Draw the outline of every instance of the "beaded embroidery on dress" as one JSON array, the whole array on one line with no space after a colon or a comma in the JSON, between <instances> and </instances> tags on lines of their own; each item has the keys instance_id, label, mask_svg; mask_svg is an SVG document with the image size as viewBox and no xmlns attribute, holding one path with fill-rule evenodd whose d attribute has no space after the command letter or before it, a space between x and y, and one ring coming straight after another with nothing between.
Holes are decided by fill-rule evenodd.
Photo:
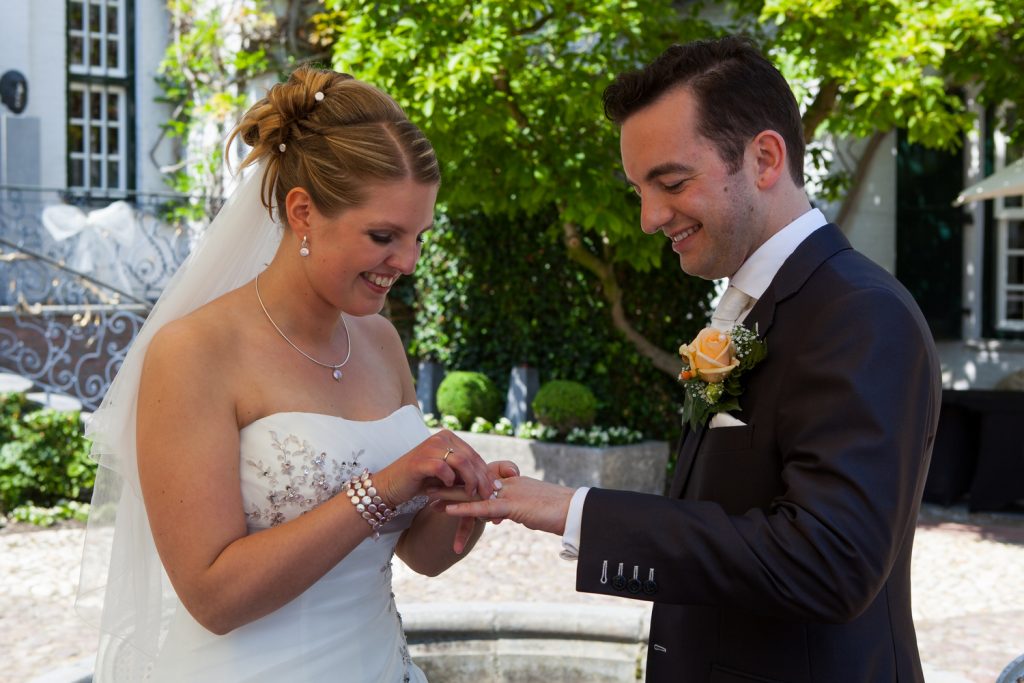
<instances>
[{"instance_id":1,"label":"beaded embroidery on dress","mask_svg":"<svg viewBox=\"0 0 1024 683\"><path fill-rule=\"evenodd\" d=\"M294 516L286 514L286 510L304 512L315 508L323 502L338 494L345 480L363 469L358 460L365 450L354 451L349 461L341 460L333 461L328 469L326 464L327 456L325 451L317 452L309 442L291 434L281 440L273 429L269 432L276 455L276 461L266 465L262 458L257 461L246 459L245 464L264 478L270 489L265 502L253 501L245 516L255 525L260 525L263 520L268 520L271 526L275 526Z\"/></svg>"},{"instance_id":2,"label":"beaded embroidery on dress","mask_svg":"<svg viewBox=\"0 0 1024 683\"><path fill-rule=\"evenodd\" d=\"M425 498L398 507L400 515L383 530L378 541L367 539L303 594L273 613L220 637L205 630L179 605L153 671L152 680L203 682L284 680L311 683L338 679L340 671L352 683L426 683L422 671L411 661L391 588L390 564L398 537L425 502ZM337 495L346 478L367 468L376 472L430 435L416 406L405 406L383 419L363 422L310 413L282 413L265 416L243 429L240 435L240 471L242 496L250 534L290 521Z\"/></svg>"}]
</instances>

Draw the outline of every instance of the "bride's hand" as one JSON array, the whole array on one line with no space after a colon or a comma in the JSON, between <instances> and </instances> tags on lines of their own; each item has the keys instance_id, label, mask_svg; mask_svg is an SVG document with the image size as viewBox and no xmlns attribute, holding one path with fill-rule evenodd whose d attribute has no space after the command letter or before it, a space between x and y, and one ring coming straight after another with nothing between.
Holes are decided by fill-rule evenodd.
<instances>
[{"instance_id":1,"label":"bride's hand","mask_svg":"<svg viewBox=\"0 0 1024 683\"><path fill-rule=\"evenodd\" d=\"M478 520L473 517L461 517L453 541L453 551L457 554L461 554L474 531ZM488 470L494 480L496 494L502 478L513 477L520 475L518 467L513 461L495 461L488 464ZM457 500L480 500L476 497L469 498L461 489L447 489L448 492L457 494ZM437 496L435 491L434 501L443 504L445 500L443 496ZM489 520L483 520L498 524L504 519L494 518Z\"/></svg>"},{"instance_id":2,"label":"bride's hand","mask_svg":"<svg viewBox=\"0 0 1024 683\"><path fill-rule=\"evenodd\" d=\"M386 502L393 507L424 493L427 489L442 486L450 488L457 487L473 500L487 498L493 493L495 477L489 470L487 465L475 450L451 431L440 430L429 437L391 464L373 475L374 482Z\"/></svg>"}]
</instances>

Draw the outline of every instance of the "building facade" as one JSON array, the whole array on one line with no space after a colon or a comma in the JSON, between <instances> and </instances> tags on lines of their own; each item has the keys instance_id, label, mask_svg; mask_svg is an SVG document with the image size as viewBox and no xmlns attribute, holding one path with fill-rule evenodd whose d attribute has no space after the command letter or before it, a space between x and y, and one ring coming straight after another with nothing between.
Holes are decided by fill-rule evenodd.
<instances>
[{"instance_id":1,"label":"building facade","mask_svg":"<svg viewBox=\"0 0 1024 683\"><path fill-rule=\"evenodd\" d=\"M166 105L156 102L161 93L155 78L168 41L168 24L164 3L133 0L10 0L5 3L4 41L0 42L0 71L21 73L28 88L23 110L16 113L8 106L0 107L0 186L63 189L101 199L127 196L135 192L152 193L167 191L159 165L170 161L170 144L161 136L162 124L171 115Z\"/></svg>"},{"instance_id":2,"label":"building facade","mask_svg":"<svg viewBox=\"0 0 1024 683\"><path fill-rule=\"evenodd\" d=\"M5 255L19 249L58 265L0 260L0 320L0 369L26 374L46 386L80 396L82 368L68 356L60 372L39 369L55 352L39 350L53 338L82 336L72 320L83 315L95 323L104 306L134 302L142 315L187 249L187 239L174 241L180 230L160 223L158 206L168 198L166 172L183 154L162 132L173 111L159 100L158 69L172 36L166 3L137 0L8 0L0 50L0 194L0 237ZM1014 112L975 109L980 125L959 152L936 152L909 144L898 131L887 136L872 162L850 218L842 227L855 247L895 274L912 292L924 311L941 350L944 384L951 388L991 388L1009 374L1024 368L1024 208L1019 197L980 202L961 208L952 206L960 189L1019 157L1024 150L1009 149L997 123ZM26 320L26 305L47 305L68 321L43 325ZM68 276L81 286L70 295L55 294L51 285ZM135 213L119 222L99 210L126 204ZM57 205L75 206L82 215L52 212ZM844 153L857 155L858 142L844 143ZM78 341L95 345L98 328ZM838 207L823 205L826 214L834 216ZM210 128L219 139L223 126Z\"/></svg>"},{"instance_id":3,"label":"building facade","mask_svg":"<svg viewBox=\"0 0 1024 683\"><path fill-rule=\"evenodd\" d=\"M164 284L188 251L188 234L165 220L167 203L176 198L166 187L164 168L177 152L161 131L172 112L157 100L162 92L155 78L168 41L169 25L163 3L134 0L10 0L4 3L3 39L0 43L0 306L0 371L30 379L49 404L54 396L77 400L87 409L97 406L130 341Z\"/></svg>"},{"instance_id":4,"label":"building facade","mask_svg":"<svg viewBox=\"0 0 1024 683\"><path fill-rule=\"evenodd\" d=\"M889 133L874 158L848 224L842 227L854 246L890 271L909 289L922 309L936 339L942 363L944 387L958 389L991 389L1010 374L1024 370L1024 209L1021 197L1008 197L956 206L955 202L962 189L999 170L1024 154L1010 146L1000 124L1013 110L994 112L971 105L979 124L958 151L940 151L909 144L901 132ZM825 205L826 214L835 215L836 207Z\"/></svg>"}]
</instances>

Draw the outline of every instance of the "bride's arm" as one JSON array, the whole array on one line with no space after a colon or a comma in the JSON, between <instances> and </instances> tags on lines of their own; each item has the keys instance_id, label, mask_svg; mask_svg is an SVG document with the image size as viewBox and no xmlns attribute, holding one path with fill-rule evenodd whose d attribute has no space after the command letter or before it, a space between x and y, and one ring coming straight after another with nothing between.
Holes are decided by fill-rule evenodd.
<instances>
[{"instance_id":1,"label":"bride's arm","mask_svg":"<svg viewBox=\"0 0 1024 683\"><path fill-rule=\"evenodd\" d=\"M462 516L460 524L452 524L445 507L449 502L447 498L443 498L419 511L412 525L400 539L396 552L406 564L419 573L430 576L435 576L443 572L465 556L473 547L483 532L486 522L481 518ZM495 480L519 475L518 468L511 461L498 461L488 465L489 471ZM445 496L454 496L458 500L477 500L479 496L469 496L463 491L456 492L452 489L445 489Z\"/></svg>"},{"instance_id":2,"label":"bride's arm","mask_svg":"<svg viewBox=\"0 0 1024 683\"><path fill-rule=\"evenodd\" d=\"M239 435L229 372L231 343L220 343L198 326L179 321L168 325L154 338L145 360L138 401L137 437L140 483L157 551L180 600L201 625L220 635L272 612L300 595L372 533L369 525L360 518L346 496L336 496L298 518L248 536L239 481ZM411 498L426 479L454 482L455 472L437 457L443 446L426 442L379 473L398 494ZM483 462L460 468L459 477L486 487Z\"/></svg>"},{"instance_id":3,"label":"bride's arm","mask_svg":"<svg viewBox=\"0 0 1024 683\"><path fill-rule=\"evenodd\" d=\"M417 514L410 528L403 533L396 547L396 554L412 569L418 573L428 576L437 576L455 564L471 550L483 532L485 524L477 519L470 522L473 526L462 549L457 553L452 549L458 527L458 520L446 514L441 506L428 505Z\"/></svg>"},{"instance_id":4,"label":"bride's arm","mask_svg":"<svg viewBox=\"0 0 1024 683\"><path fill-rule=\"evenodd\" d=\"M456 533L461 523L445 513L443 507L428 505L416 515L410 527L402 534L396 547L396 553L406 565L418 573L428 576L437 576L460 560L474 545L484 530L484 523L463 521L464 543L457 553L453 548ZM398 380L401 384L402 404L417 405L415 387L401 340L394 327L388 324L381 328L381 345L389 351L390 364L397 369ZM456 440L456 447L472 451L471 447L460 440Z\"/></svg>"},{"instance_id":5,"label":"bride's arm","mask_svg":"<svg viewBox=\"0 0 1024 683\"><path fill-rule=\"evenodd\" d=\"M234 403L217 347L194 327L180 321L167 326L154 339L146 355L139 393L137 447L140 480L148 517L160 558L182 603L202 626L220 635L278 609L303 592L371 533L347 500L336 498L291 522L248 536L239 481L239 436Z\"/></svg>"}]
</instances>

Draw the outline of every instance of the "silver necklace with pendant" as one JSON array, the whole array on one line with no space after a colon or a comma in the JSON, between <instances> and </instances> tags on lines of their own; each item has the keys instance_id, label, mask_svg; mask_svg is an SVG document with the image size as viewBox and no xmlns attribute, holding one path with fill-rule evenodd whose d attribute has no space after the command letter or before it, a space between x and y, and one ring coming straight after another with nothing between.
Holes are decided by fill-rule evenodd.
<instances>
[{"instance_id":1,"label":"silver necklace with pendant","mask_svg":"<svg viewBox=\"0 0 1024 683\"><path fill-rule=\"evenodd\" d=\"M332 376L335 381L341 381L343 374L341 369L348 361L351 354L351 341L349 332L342 314L341 321L346 334L346 340L348 348L346 356L340 363L334 364L323 363L312 357L297 346L289 339L276 323L270 315L260 295L258 282L259 274L255 279L255 286L257 299L264 313L271 324L275 329L288 344L307 359L318 365L332 370Z\"/></svg>"}]
</instances>

